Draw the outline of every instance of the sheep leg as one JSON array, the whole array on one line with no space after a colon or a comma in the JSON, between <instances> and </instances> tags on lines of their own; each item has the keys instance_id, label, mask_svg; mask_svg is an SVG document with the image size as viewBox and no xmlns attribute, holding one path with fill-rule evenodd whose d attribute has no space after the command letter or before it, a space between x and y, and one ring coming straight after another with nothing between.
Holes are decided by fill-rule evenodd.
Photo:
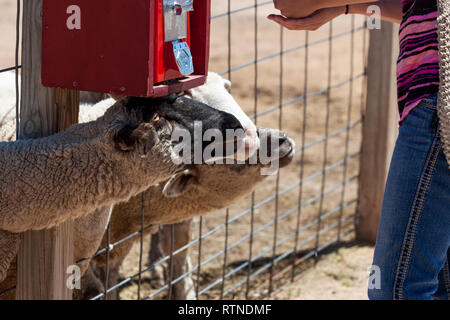
<instances>
[{"instance_id":1,"label":"sheep leg","mask_svg":"<svg viewBox=\"0 0 450 320\"><path fill-rule=\"evenodd\" d=\"M150 266L156 263L165 256L162 245L162 241L164 241L163 230L162 226L156 233L151 236L150 252L149 253L148 263ZM154 282L157 286L161 287L165 284L167 276L166 267L166 263L162 263L151 270L151 276L152 282Z\"/></svg>"},{"instance_id":2,"label":"sheep leg","mask_svg":"<svg viewBox=\"0 0 450 320\"><path fill-rule=\"evenodd\" d=\"M178 300L195 299L195 292L194 283L192 279L191 275L187 275L179 282L174 285L173 292L173 299ZM175 242L175 250L176 250L188 244L192 239L192 219L183 222L175 225L175 233L177 236ZM174 278L178 278L190 270L192 267L188 248L174 257Z\"/></svg>"},{"instance_id":3,"label":"sheep leg","mask_svg":"<svg viewBox=\"0 0 450 320\"><path fill-rule=\"evenodd\" d=\"M108 281L108 288L111 288L115 286L119 281L120 277L120 273L119 271L125 257L124 258L117 261L113 263L112 267L111 265ZM120 300L120 295L119 297L120 289L121 288L118 288L107 294L107 300Z\"/></svg>"},{"instance_id":4,"label":"sheep leg","mask_svg":"<svg viewBox=\"0 0 450 320\"><path fill-rule=\"evenodd\" d=\"M94 272L94 266L92 264L88 264L88 267L81 279L81 290L74 290L73 295L73 300L89 300L100 294L104 292L104 286L100 279L96 275Z\"/></svg>"},{"instance_id":5,"label":"sheep leg","mask_svg":"<svg viewBox=\"0 0 450 320\"><path fill-rule=\"evenodd\" d=\"M12 289L17 283L17 258L15 258L11 263L9 270L8 270L6 278L2 281L0 281L0 293L1 293L3 292L4 293L0 295L0 300L15 300L16 293L16 289Z\"/></svg>"},{"instance_id":6,"label":"sheep leg","mask_svg":"<svg viewBox=\"0 0 450 320\"><path fill-rule=\"evenodd\" d=\"M184 293L184 297L179 299L182 300L196 300L196 293L194 285L194 282L191 276L191 274L184 279L184 287L183 291ZM186 268L185 272L186 272L192 269L192 263L189 255L187 253L186 260L186 265L185 263Z\"/></svg>"},{"instance_id":7,"label":"sheep leg","mask_svg":"<svg viewBox=\"0 0 450 320\"><path fill-rule=\"evenodd\" d=\"M12 233L0 230L0 283L6 278L8 269L10 268L11 263L17 255L19 249L21 238L21 234Z\"/></svg>"},{"instance_id":8,"label":"sheep leg","mask_svg":"<svg viewBox=\"0 0 450 320\"><path fill-rule=\"evenodd\" d=\"M131 251L133 244L132 242L128 241L116 247L109 253L108 276L108 281L107 283L108 289L116 285L120 277L120 267L125 259L128 253ZM95 271L98 275L98 277L103 284L106 284L106 271L107 267L106 262L106 254L102 254L94 258L94 259L91 263L95 263ZM107 300L116 300L119 298L119 294L120 288L114 290L107 295ZM105 242L101 245L104 246Z\"/></svg>"},{"instance_id":9,"label":"sheep leg","mask_svg":"<svg viewBox=\"0 0 450 320\"><path fill-rule=\"evenodd\" d=\"M110 260L109 262L108 275L107 289L114 287L118 283L120 276L120 267L125 259L127 255L123 255ZM96 269L99 274L100 281L104 284L106 283L106 265L100 266L99 264ZM108 293L105 300L119 300L119 294L120 288L118 288ZM128 251L131 250L131 246Z\"/></svg>"},{"instance_id":10,"label":"sheep leg","mask_svg":"<svg viewBox=\"0 0 450 320\"><path fill-rule=\"evenodd\" d=\"M195 298L195 292L192 278L189 275L173 285L171 298L175 300L183 300ZM178 250L190 242L192 238L192 219L188 220L174 225L175 236L174 240L174 251ZM173 279L180 277L188 271L190 267L190 262L188 249L187 249L173 256ZM172 231L172 226L168 225L163 227L162 234L164 240L162 242L164 254L166 255L170 254Z\"/></svg>"},{"instance_id":11,"label":"sheep leg","mask_svg":"<svg viewBox=\"0 0 450 320\"><path fill-rule=\"evenodd\" d=\"M110 219L113 207L111 206L104 206L91 213L76 219L74 223L74 230L75 238L74 243L76 260L87 259L79 264L81 271L82 276L89 267L90 259L96 252L100 246Z\"/></svg>"}]
</instances>

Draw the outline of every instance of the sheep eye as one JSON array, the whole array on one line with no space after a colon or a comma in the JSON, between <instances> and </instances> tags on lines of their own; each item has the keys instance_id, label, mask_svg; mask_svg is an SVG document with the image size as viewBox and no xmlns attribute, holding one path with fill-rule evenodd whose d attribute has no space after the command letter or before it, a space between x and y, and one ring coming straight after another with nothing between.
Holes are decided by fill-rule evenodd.
<instances>
[{"instance_id":1,"label":"sheep eye","mask_svg":"<svg viewBox=\"0 0 450 320\"><path fill-rule=\"evenodd\" d=\"M160 115L156 113L153 115L152 121L155 123L159 122L160 120Z\"/></svg>"}]
</instances>

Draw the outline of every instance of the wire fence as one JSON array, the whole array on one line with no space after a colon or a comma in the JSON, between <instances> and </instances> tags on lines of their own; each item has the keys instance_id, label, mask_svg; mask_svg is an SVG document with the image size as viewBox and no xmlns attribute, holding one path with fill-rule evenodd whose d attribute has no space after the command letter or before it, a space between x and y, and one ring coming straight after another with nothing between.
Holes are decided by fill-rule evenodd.
<instances>
[{"instance_id":1,"label":"wire fence","mask_svg":"<svg viewBox=\"0 0 450 320\"><path fill-rule=\"evenodd\" d=\"M109 224L105 235L106 245L98 250L94 256L78 260L79 264L100 256L106 261L104 270L96 270L102 274L104 290L91 299L105 299L115 296L125 299L172 299L176 285L189 280L194 284L190 298L203 299L221 299L262 298L275 294L293 281L325 251L337 248L354 239L355 212L358 200L359 164L366 72L367 32L364 19L346 15L314 32L290 32L264 19L272 8L272 1L244 0L222 1L212 0L211 68L233 82L232 94L257 125L283 130L296 141L295 157L293 163L266 180L252 193L229 208L199 218L193 222L189 240L175 246L178 235L175 225L162 229L170 244L170 249L157 261L148 262L151 243L149 232L153 229L153 225L145 225L145 191L142 195L142 207L139 228L124 238L112 240L111 231L114 226ZM110 256L118 246L135 244L120 267L121 276L117 284L110 281ZM17 3L17 24L15 66L1 69L0 73L14 71L19 75L20 0ZM174 269L174 261L187 251L195 264L181 272ZM163 266L167 269L162 283L154 281L155 270ZM16 77L16 105L19 106L19 84ZM0 292L0 296L13 293L15 286Z\"/></svg>"}]
</instances>

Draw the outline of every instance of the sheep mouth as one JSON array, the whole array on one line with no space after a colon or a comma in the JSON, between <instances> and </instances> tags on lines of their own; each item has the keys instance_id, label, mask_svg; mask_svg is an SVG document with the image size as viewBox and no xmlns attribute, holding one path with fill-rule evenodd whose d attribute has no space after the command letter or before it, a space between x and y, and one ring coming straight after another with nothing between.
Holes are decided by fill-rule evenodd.
<instances>
[{"instance_id":1,"label":"sheep mouth","mask_svg":"<svg viewBox=\"0 0 450 320\"><path fill-rule=\"evenodd\" d=\"M291 163L295 154L295 141L290 138L283 132L279 130L273 129L269 129L261 127L258 127L258 136L260 140L261 146L259 150L258 156L259 156L258 160L265 164L267 158L270 159L270 162L277 162L280 168L287 166Z\"/></svg>"},{"instance_id":2,"label":"sheep mouth","mask_svg":"<svg viewBox=\"0 0 450 320\"><path fill-rule=\"evenodd\" d=\"M174 158L178 164L180 159L186 164L202 164L200 163L195 163L201 158L203 163L210 164L227 159L236 159L241 156L242 150L247 150L246 140L248 136L244 131L240 132L240 130L235 131L232 136L220 134L220 132L215 132L221 136L206 137L203 132L202 138L190 134L190 130L175 122L172 123L172 133L177 133L171 137L171 145Z\"/></svg>"},{"instance_id":3,"label":"sheep mouth","mask_svg":"<svg viewBox=\"0 0 450 320\"><path fill-rule=\"evenodd\" d=\"M174 132L175 126L170 120L166 120L166 122L168 129L171 135Z\"/></svg>"},{"instance_id":4,"label":"sheep mouth","mask_svg":"<svg viewBox=\"0 0 450 320\"><path fill-rule=\"evenodd\" d=\"M205 141L203 143L203 149L208 148L214 149L212 153L210 158L204 159L206 163L212 163L215 161L226 159L235 159L239 157L241 152L246 152L247 147L246 145L247 133L243 132L236 135L229 139L225 139L222 141L211 141L213 142ZM220 150L222 151L220 155L216 154L214 150Z\"/></svg>"},{"instance_id":5,"label":"sheep mouth","mask_svg":"<svg viewBox=\"0 0 450 320\"><path fill-rule=\"evenodd\" d=\"M280 168L282 168L288 166L292 161L295 155L295 143L291 138L287 138L287 141L283 143L284 144L280 146L279 163Z\"/></svg>"}]
</instances>

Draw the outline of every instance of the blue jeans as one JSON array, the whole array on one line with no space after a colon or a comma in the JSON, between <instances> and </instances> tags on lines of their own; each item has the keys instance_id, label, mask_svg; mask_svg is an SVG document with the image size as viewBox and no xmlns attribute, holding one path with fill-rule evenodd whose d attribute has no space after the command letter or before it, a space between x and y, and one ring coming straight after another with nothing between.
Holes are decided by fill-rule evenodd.
<instances>
[{"instance_id":1,"label":"blue jeans","mask_svg":"<svg viewBox=\"0 0 450 320\"><path fill-rule=\"evenodd\" d=\"M409 114L402 124L392 160L385 191L373 262L373 267L368 293L370 299L448 299L450 294L449 267L450 225L450 171L443 152L438 130L438 118L436 108L436 95L426 99ZM377 287L373 281L372 275L379 277ZM379 274L374 274L377 269Z\"/></svg>"}]
</instances>

